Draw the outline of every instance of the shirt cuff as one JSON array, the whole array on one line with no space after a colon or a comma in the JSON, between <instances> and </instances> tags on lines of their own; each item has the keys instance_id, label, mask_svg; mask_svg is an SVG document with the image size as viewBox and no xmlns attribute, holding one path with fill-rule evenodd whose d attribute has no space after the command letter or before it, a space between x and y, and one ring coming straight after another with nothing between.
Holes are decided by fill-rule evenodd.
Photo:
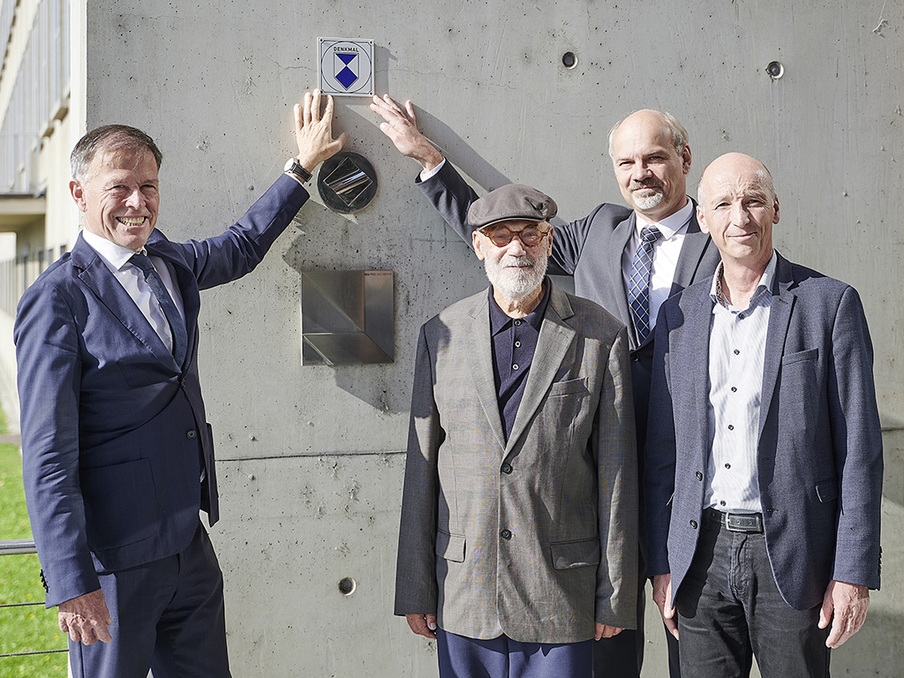
<instances>
[{"instance_id":1,"label":"shirt cuff","mask_svg":"<svg viewBox=\"0 0 904 678\"><path fill-rule=\"evenodd\" d=\"M445 158L436 166L428 170L422 170L419 176L420 181L423 182L428 180L437 174L443 167L446 163L446 159Z\"/></svg>"}]
</instances>

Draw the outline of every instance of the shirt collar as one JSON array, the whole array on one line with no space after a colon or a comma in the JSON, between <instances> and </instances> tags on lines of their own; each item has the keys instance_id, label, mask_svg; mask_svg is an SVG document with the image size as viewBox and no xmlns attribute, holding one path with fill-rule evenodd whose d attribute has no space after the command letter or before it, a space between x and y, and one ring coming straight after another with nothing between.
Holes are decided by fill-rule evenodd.
<instances>
[{"instance_id":1,"label":"shirt collar","mask_svg":"<svg viewBox=\"0 0 904 678\"><path fill-rule=\"evenodd\" d=\"M766 295L772 296L772 284L777 264L777 254L774 249L769 262L761 277L757 287L747 307L752 308ZM727 308L730 306L722 290L722 277L724 264L720 260L712 280L710 292L710 296L713 302Z\"/></svg>"},{"instance_id":2,"label":"shirt collar","mask_svg":"<svg viewBox=\"0 0 904 678\"><path fill-rule=\"evenodd\" d=\"M490 324L491 336L494 336L505 329L514 319L507 315L498 305L493 296L493 288L491 284L488 291L490 303ZM542 324L542 320L549 300L551 284L548 278L544 278L544 294L538 306L529 314L520 320L529 325L539 332Z\"/></svg>"},{"instance_id":3,"label":"shirt collar","mask_svg":"<svg viewBox=\"0 0 904 678\"><path fill-rule=\"evenodd\" d=\"M656 226L661 232L663 240L668 240L678 233L684 231L691 218L694 208L693 200L688 199L686 205L681 209L658 222L651 222L647 220L640 214L636 212L636 233L639 235L644 227L651 226Z\"/></svg>"},{"instance_id":4,"label":"shirt collar","mask_svg":"<svg viewBox=\"0 0 904 678\"><path fill-rule=\"evenodd\" d=\"M122 269L136 252L121 246L114 242L85 229L82 232L83 237L88 245L91 246L110 268L117 271ZM142 247L141 254L147 254L146 250Z\"/></svg>"}]
</instances>

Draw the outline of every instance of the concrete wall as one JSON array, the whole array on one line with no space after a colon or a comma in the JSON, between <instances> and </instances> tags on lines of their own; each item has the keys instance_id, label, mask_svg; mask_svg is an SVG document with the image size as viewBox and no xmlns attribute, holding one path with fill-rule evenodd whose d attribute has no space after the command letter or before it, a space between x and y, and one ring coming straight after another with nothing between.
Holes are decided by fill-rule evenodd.
<instances>
[{"instance_id":1,"label":"concrete wall","mask_svg":"<svg viewBox=\"0 0 904 678\"><path fill-rule=\"evenodd\" d=\"M876 372L884 422L893 427L904 421L904 364L900 359L904 310L892 302L900 282L904 100L904 6L882 0L828 0L810 5L769 1L480 2L336 0L320 3L275 2L155 3L126 0L82 0L72 25L81 27L86 53L74 67L73 113L82 129L114 121L137 125L156 137L164 153L160 228L176 239L220 233L275 178L292 150L291 105L316 84L316 37L373 37L377 46L377 89L418 103L422 128L483 188L514 180L535 185L557 198L564 220L582 217L599 202L621 200L606 152L606 131L615 120L640 106L667 108L687 124L694 154L691 191L707 161L728 150L742 150L761 158L773 171L783 210L776 241L785 255L854 284L863 295L876 347ZM414 344L418 325L448 303L485 286L481 267L413 188L414 164L394 154L362 98L338 101L336 128L350 132L350 147L373 160L382 182L374 204L353 218L333 214L314 197L258 270L240 282L204 294L201 365L218 448L223 520L212 532L226 575L230 651L236 675L433 676L435 652L391 615L396 533ZM299 281L303 269L385 269L396 271L396 363L389 365L332 368L300 366ZM888 431L884 588L875 594L867 628L834 657L835 674L891 676L904 664L896 637L901 624L904 443L900 429ZM654 631L646 676L663 675L660 633ZM773 59L784 63L784 76L774 82L764 70ZM337 588L341 577L354 577L358 589L346 598ZM561 65L566 50L578 56L575 69Z\"/></svg>"}]
</instances>

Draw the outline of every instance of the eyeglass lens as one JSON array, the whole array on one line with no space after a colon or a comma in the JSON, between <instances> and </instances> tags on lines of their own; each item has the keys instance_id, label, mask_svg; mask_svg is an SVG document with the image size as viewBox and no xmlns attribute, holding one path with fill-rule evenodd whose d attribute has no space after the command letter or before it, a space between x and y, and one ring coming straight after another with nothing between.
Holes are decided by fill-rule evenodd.
<instances>
[{"instance_id":1,"label":"eyeglass lens","mask_svg":"<svg viewBox=\"0 0 904 678\"><path fill-rule=\"evenodd\" d=\"M498 247L503 247L509 244L513 238L517 236L526 247L532 247L538 245L545 236L547 234L536 228L530 227L524 229L519 232L512 231L504 226L499 226L486 234L494 245Z\"/></svg>"}]
</instances>

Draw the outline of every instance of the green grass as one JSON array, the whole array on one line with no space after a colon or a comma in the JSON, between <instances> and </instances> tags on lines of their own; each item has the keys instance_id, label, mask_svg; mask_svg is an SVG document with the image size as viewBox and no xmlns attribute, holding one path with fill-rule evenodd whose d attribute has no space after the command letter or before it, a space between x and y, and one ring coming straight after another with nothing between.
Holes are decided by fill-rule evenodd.
<instances>
[{"instance_id":1,"label":"green grass","mask_svg":"<svg viewBox=\"0 0 904 678\"><path fill-rule=\"evenodd\" d=\"M66 636L58 630L55 609L47 610L41 605L15 608L0 608L0 654L66 648ZM0 444L0 540L27 539L32 537L26 511L19 450L15 444ZM0 555L0 604L44 602L44 592L39 579L40 566L37 555ZM0 678L49 678L67 675L65 653L21 657L0 657ZM0 434L7 431L5 419L0 411Z\"/></svg>"}]
</instances>

